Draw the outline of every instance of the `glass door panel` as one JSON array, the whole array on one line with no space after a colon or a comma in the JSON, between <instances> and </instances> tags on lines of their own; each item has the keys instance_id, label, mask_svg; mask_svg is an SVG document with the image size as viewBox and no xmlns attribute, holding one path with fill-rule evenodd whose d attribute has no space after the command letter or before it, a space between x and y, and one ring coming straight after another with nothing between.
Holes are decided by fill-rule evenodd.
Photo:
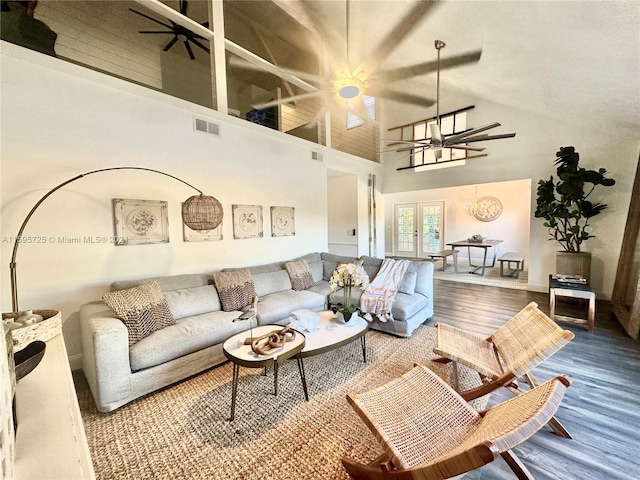
<instances>
[{"instance_id":1,"label":"glass door panel","mask_svg":"<svg viewBox=\"0 0 640 480\"><path fill-rule=\"evenodd\" d=\"M411 257L416 257L417 253L417 245L416 204L399 204L395 206L395 225L394 248L396 256Z\"/></svg>"},{"instance_id":2,"label":"glass door panel","mask_svg":"<svg viewBox=\"0 0 640 480\"><path fill-rule=\"evenodd\" d=\"M433 253L441 251L444 247L443 224L444 202L433 202L431 203L422 203L418 204L418 209L421 213L421 217L422 221L419 235L421 239L420 246L420 250L417 257L427 258L428 253Z\"/></svg>"}]
</instances>

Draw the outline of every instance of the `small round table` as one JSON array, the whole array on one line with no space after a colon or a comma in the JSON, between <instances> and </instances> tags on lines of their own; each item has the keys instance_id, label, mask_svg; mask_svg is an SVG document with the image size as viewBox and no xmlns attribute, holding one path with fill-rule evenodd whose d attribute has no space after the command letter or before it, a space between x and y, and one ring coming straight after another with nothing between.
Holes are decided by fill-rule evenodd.
<instances>
[{"instance_id":1,"label":"small round table","mask_svg":"<svg viewBox=\"0 0 640 480\"><path fill-rule=\"evenodd\" d=\"M245 339L252 337L254 338L285 328L281 325L263 325L237 334L226 340L223 345L223 353L233 364L232 399L230 421L234 420L236 400L240 366L251 368L265 368L273 366L274 372L274 395L278 394L278 366L279 362L295 356L297 360L305 398L308 402L308 394L302 357L300 353L305 346L305 336L296 330L296 337L291 341L285 342L283 346L275 349L267 355L259 355L253 352L250 344L245 344Z\"/></svg>"}]
</instances>

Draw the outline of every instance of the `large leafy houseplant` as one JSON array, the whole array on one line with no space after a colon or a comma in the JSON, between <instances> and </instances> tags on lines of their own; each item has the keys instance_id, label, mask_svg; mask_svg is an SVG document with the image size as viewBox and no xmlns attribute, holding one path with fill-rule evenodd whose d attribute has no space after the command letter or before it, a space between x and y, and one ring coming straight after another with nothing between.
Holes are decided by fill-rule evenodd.
<instances>
[{"instance_id":1,"label":"large leafy houseplant","mask_svg":"<svg viewBox=\"0 0 640 480\"><path fill-rule=\"evenodd\" d=\"M615 185L615 179L606 178L606 171L603 167L597 170L587 170L579 166L579 155L573 146L563 147L556 153L557 183L552 175L549 180L540 180L538 184L535 217L544 219L544 226L548 228L551 239L558 242L566 252L580 252L582 243L595 236L588 234L589 220L607 208L606 204L591 202L588 198L597 185L610 186Z\"/></svg>"}]
</instances>

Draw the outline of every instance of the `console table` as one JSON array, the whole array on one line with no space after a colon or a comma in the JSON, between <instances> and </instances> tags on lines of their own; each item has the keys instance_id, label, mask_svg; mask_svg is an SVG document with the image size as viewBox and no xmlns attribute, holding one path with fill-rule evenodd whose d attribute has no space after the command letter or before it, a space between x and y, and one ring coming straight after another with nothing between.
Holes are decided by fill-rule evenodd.
<instances>
[{"instance_id":1,"label":"console table","mask_svg":"<svg viewBox=\"0 0 640 480\"><path fill-rule=\"evenodd\" d=\"M42 362L29 374L18 382L16 389L16 403L18 422L15 446L15 459L12 477L16 480L31 479L63 480L96 479L84 430L63 336L60 334L46 342L47 346Z\"/></svg>"}]
</instances>

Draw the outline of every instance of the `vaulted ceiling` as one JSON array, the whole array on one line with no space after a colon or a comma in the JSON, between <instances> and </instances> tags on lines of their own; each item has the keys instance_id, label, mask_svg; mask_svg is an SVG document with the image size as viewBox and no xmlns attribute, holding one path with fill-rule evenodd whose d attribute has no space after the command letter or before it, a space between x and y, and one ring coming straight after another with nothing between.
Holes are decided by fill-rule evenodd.
<instances>
[{"instance_id":1,"label":"vaulted ceiling","mask_svg":"<svg viewBox=\"0 0 640 480\"><path fill-rule=\"evenodd\" d=\"M447 43L442 58L482 48L481 60L476 64L447 70L441 77L442 95L461 93L555 118L594 125L605 124L640 130L640 0L602 1L439 1L416 26L407 26L404 38L395 45L383 42L415 4L416 0L349 0L348 7L344 0L271 1L230 2L302 51L319 50L322 42L329 55L345 55L348 44L350 59L363 59L388 47L388 54L380 59L383 69L402 67L437 59L433 40L440 39ZM393 83L394 89L434 97L436 76L434 72ZM289 16L321 33L310 37L288 27ZM348 43L345 38L347 16L349 20Z\"/></svg>"}]
</instances>

